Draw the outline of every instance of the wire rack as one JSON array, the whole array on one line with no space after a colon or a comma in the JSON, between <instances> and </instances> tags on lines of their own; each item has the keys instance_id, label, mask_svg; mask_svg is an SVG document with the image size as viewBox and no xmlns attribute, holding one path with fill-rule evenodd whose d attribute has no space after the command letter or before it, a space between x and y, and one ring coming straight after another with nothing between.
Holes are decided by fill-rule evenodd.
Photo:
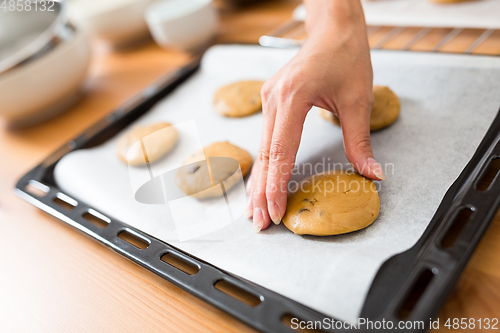
<instances>
[{"instance_id":1,"label":"wire rack","mask_svg":"<svg viewBox=\"0 0 500 333\"><path fill-rule=\"evenodd\" d=\"M496 29L428 27L382 26L367 26L369 45L373 49L412 51L469 54L496 56L500 56L500 30ZM270 47L294 47L302 45L307 36L304 22L293 19L290 19L259 39L260 45Z\"/></svg>"}]
</instances>

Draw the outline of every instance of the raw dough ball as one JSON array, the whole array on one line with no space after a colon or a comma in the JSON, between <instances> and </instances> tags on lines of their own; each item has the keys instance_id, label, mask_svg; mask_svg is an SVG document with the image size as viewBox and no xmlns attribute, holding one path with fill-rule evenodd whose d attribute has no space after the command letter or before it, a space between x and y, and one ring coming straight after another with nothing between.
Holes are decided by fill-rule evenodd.
<instances>
[{"instance_id":1,"label":"raw dough ball","mask_svg":"<svg viewBox=\"0 0 500 333\"><path fill-rule=\"evenodd\" d=\"M379 197L374 182L354 172L346 172L339 170L334 170L329 172L314 175L305 179L299 183L298 191L288 196L287 210L282 220L285 226L296 234L301 235L305 234L309 235L324 236L343 234L362 229L370 225L378 217L380 206Z\"/></svg>"},{"instance_id":2,"label":"raw dough ball","mask_svg":"<svg viewBox=\"0 0 500 333\"><path fill-rule=\"evenodd\" d=\"M374 102L370 118L370 130L373 131L379 130L389 126L394 123L399 116L400 112L400 103L399 99L394 92L385 86L373 86ZM340 126L340 122L337 116L326 110L320 108L320 114L322 118L329 121L338 126Z\"/></svg>"},{"instance_id":3,"label":"raw dough ball","mask_svg":"<svg viewBox=\"0 0 500 333\"><path fill-rule=\"evenodd\" d=\"M179 171L176 179L178 187L186 194L199 199L218 197L223 194L216 185L222 183L224 187L225 191L227 191L240 181L249 171L252 164L252 157L248 152L228 142L217 142L207 147L191 156L184 162L184 166ZM242 172L237 172L239 166Z\"/></svg>"},{"instance_id":4,"label":"raw dough ball","mask_svg":"<svg viewBox=\"0 0 500 333\"><path fill-rule=\"evenodd\" d=\"M136 166L154 162L161 158L173 148L178 139L178 131L168 123L164 122L160 122L152 125L136 127L127 132L118 140L117 147L117 154L121 160L130 165ZM145 155L142 149L141 138L147 154ZM168 130L163 130L168 127Z\"/></svg>"},{"instance_id":5,"label":"raw dough ball","mask_svg":"<svg viewBox=\"0 0 500 333\"><path fill-rule=\"evenodd\" d=\"M317 108L319 109L319 113L322 118L338 126L340 126L340 122L337 116L333 113L329 111L322 108Z\"/></svg>"},{"instance_id":6,"label":"raw dough ball","mask_svg":"<svg viewBox=\"0 0 500 333\"><path fill-rule=\"evenodd\" d=\"M216 111L221 114L228 117L244 117L255 113L262 109L262 104L260 92L265 81L241 81L239 82L233 83L220 88L214 95L213 105Z\"/></svg>"}]
</instances>

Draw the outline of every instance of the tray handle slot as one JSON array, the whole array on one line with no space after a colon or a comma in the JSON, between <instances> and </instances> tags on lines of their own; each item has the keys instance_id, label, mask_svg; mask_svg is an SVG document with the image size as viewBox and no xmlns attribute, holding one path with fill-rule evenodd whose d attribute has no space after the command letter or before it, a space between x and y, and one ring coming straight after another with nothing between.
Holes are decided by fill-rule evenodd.
<instances>
[{"instance_id":1,"label":"tray handle slot","mask_svg":"<svg viewBox=\"0 0 500 333\"><path fill-rule=\"evenodd\" d=\"M147 239L142 237L134 233L130 230L126 229L127 230L121 230L118 234L117 236L121 239L134 246L139 249L143 250L149 247L150 243L151 242Z\"/></svg>"},{"instance_id":2,"label":"tray handle slot","mask_svg":"<svg viewBox=\"0 0 500 333\"><path fill-rule=\"evenodd\" d=\"M218 279L214 284L214 288L230 296L235 299L248 305L254 307L260 304L263 300L263 296L258 296L232 283L225 279Z\"/></svg>"},{"instance_id":3,"label":"tray handle slot","mask_svg":"<svg viewBox=\"0 0 500 333\"><path fill-rule=\"evenodd\" d=\"M78 202L74 199L70 197L63 193L59 192L53 200L53 202L67 210L71 210L77 206Z\"/></svg>"},{"instance_id":4,"label":"tray handle slot","mask_svg":"<svg viewBox=\"0 0 500 333\"><path fill-rule=\"evenodd\" d=\"M44 197L49 193L50 189L50 187L38 181L31 179L33 180L29 180L28 184L25 186L25 190L29 193L37 197Z\"/></svg>"},{"instance_id":5,"label":"tray handle slot","mask_svg":"<svg viewBox=\"0 0 500 333\"><path fill-rule=\"evenodd\" d=\"M89 210L82 215L83 218L88 221L100 228L104 228L108 226L111 221L109 218L96 211L95 210L90 208Z\"/></svg>"},{"instance_id":6,"label":"tray handle slot","mask_svg":"<svg viewBox=\"0 0 500 333\"><path fill-rule=\"evenodd\" d=\"M475 207L464 207L458 211L453 220L453 221L444 235L441 239L440 246L445 249L448 249L452 247L460 236L465 226L471 218L475 211Z\"/></svg>"},{"instance_id":7,"label":"tray handle slot","mask_svg":"<svg viewBox=\"0 0 500 333\"><path fill-rule=\"evenodd\" d=\"M479 192L487 191L499 176L500 172L500 157L495 155L488 164L487 168L483 171L476 185L476 190L481 191Z\"/></svg>"},{"instance_id":8,"label":"tray handle slot","mask_svg":"<svg viewBox=\"0 0 500 333\"><path fill-rule=\"evenodd\" d=\"M196 264L189 262L186 260L182 258L177 255L170 252L166 252L160 256L160 260L166 263L191 276L197 274L200 270L200 266Z\"/></svg>"},{"instance_id":9,"label":"tray handle slot","mask_svg":"<svg viewBox=\"0 0 500 333\"><path fill-rule=\"evenodd\" d=\"M434 270L435 269L425 268L418 276L414 282L409 292L404 299L401 305L397 311L397 317L402 320L409 318L412 312L416 306L419 300L424 294L427 288L430 284L435 275Z\"/></svg>"}]
</instances>

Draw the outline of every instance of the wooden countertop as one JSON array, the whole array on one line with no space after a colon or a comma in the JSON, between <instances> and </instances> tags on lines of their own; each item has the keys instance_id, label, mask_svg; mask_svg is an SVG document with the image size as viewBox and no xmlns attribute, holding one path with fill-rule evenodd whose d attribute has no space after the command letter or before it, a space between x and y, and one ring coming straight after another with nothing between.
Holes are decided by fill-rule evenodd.
<instances>
[{"instance_id":1,"label":"wooden countertop","mask_svg":"<svg viewBox=\"0 0 500 333\"><path fill-rule=\"evenodd\" d=\"M188 58L186 54L161 49L149 40L136 48L113 52L101 46L96 47L84 98L68 112L41 125L21 130L10 130L0 121L0 215L2 266L0 273L0 329L6 332L28 331L33 332L101 331L112 332L169 332L249 332L253 330L237 320L115 253L69 226L42 212L14 195L13 189L17 180L45 157L163 74L185 63ZM491 318L500 316L500 215L497 215L440 314L441 323L448 318ZM259 36L268 32L289 18L298 0L278 0L254 5L243 10L223 8L218 43L255 43Z\"/></svg>"}]
</instances>

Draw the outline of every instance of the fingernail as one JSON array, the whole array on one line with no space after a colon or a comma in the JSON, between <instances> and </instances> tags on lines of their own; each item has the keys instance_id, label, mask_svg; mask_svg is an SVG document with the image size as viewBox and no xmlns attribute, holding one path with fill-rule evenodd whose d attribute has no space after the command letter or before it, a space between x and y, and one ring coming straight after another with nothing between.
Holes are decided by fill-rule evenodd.
<instances>
[{"instance_id":1,"label":"fingernail","mask_svg":"<svg viewBox=\"0 0 500 333\"><path fill-rule=\"evenodd\" d=\"M263 214L262 210L258 208L254 208L253 215L253 221L256 232L260 232L262 230L263 224Z\"/></svg>"},{"instance_id":2,"label":"fingernail","mask_svg":"<svg viewBox=\"0 0 500 333\"><path fill-rule=\"evenodd\" d=\"M251 218L253 214L253 207L252 202L253 204L252 196L249 196L247 202L247 206L245 212L246 219L247 218Z\"/></svg>"},{"instance_id":3,"label":"fingernail","mask_svg":"<svg viewBox=\"0 0 500 333\"><path fill-rule=\"evenodd\" d=\"M367 161L370 168L374 175L380 180L386 180L386 177L379 163L373 158L368 158Z\"/></svg>"},{"instance_id":4,"label":"fingernail","mask_svg":"<svg viewBox=\"0 0 500 333\"><path fill-rule=\"evenodd\" d=\"M281 215L278 207L277 204L272 201L268 200L267 202L268 206L268 210L272 221L277 225L280 224L281 220Z\"/></svg>"}]
</instances>

